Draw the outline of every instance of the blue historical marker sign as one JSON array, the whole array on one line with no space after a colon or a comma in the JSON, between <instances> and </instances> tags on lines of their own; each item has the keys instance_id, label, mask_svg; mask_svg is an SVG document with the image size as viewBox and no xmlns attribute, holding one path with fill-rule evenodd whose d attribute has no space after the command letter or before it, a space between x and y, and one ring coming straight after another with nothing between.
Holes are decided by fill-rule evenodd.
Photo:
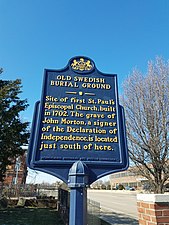
<instances>
[{"instance_id":1,"label":"blue historical marker sign","mask_svg":"<svg viewBox=\"0 0 169 225\"><path fill-rule=\"evenodd\" d=\"M41 101L36 103L28 155L28 164L30 168L46 172L56 176L67 182L68 180L68 173L74 162L79 161L83 162L88 168L89 184L103 176L115 172L127 169L128 165L128 157L126 139L124 114L123 107L119 105L117 85L117 75L113 74L106 74L97 70L93 61L86 57L73 57L65 68L60 70L55 70L45 69Z\"/></svg>"}]
</instances>

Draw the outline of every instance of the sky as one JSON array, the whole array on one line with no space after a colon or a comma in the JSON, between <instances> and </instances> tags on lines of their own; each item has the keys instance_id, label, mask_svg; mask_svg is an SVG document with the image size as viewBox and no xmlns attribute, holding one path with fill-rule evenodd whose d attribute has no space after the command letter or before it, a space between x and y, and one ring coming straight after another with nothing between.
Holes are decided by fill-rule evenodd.
<instances>
[{"instance_id":1,"label":"sky","mask_svg":"<svg viewBox=\"0 0 169 225\"><path fill-rule=\"evenodd\" d=\"M81 55L91 58L95 63L97 68L103 73L118 74L118 84L120 92L122 92L122 84L135 66L145 73L148 60L155 60L156 56L161 56L165 60L169 60L169 0L163 0L87 0L83 1L73 0L31 0L27 1L19 0L0 0L0 66L5 70L0 79L8 80L21 79L23 87L21 97L23 99L27 98L29 105L28 109L21 115L24 120L31 122L33 114L34 105L36 101L40 100L43 74L45 68L50 69L61 69L66 66L70 58ZM44 176L41 176L40 180L44 180Z\"/></svg>"}]
</instances>

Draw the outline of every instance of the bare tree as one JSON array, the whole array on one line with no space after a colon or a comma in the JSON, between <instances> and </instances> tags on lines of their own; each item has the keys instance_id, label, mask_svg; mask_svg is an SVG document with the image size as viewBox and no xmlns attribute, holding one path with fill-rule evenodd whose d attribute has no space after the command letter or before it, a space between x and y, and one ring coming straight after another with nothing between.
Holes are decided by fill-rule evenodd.
<instances>
[{"instance_id":1,"label":"bare tree","mask_svg":"<svg viewBox=\"0 0 169 225\"><path fill-rule=\"evenodd\" d=\"M128 140L129 153L131 159L137 167L140 174L148 179L149 183L153 188L154 193L164 193L164 186L169 176L169 158L168 160L169 152L169 62L165 62L161 57L157 57L154 63L153 61L148 62L148 69L146 75L143 75L138 69L134 69L130 76L125 80L123 86L124 90L124 94L122 97L123 106L125 107L126 117L126 121Z\"/></svg>"}]
</instances>

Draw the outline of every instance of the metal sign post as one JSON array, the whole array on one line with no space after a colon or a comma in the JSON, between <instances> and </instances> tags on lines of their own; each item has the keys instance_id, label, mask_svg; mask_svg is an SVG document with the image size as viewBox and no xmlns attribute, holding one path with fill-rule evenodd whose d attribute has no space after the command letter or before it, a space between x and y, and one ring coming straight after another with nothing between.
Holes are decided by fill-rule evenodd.
<instances>
[{"instance_id":1,"label":"metal sign post","mask_svg":"<svg viewBox=\"0 0 169 225\"><path fill-rule=\"evenodd\" d=\"M71 188L70 199L70 225L86 225L86 204L87 199L86 188L92 183L103 176L128 169L128 156L125 127L124 111L122 106L119 104L117 82L117 74L106 74L99 71L92 60L86 57L79 56L71 59L65 68L58 70L54 70L46 69L44 73L44 77L41 100L36 103L33 121L30 141L27 159L27 163L30 168L51 174L63 180Z\"/></svg>"},{"instance_id":2,"label":"metal sign post","mask_svg":"<svg viewBox=\"0 0 169 225\"><path fill-rule=\"evenodd\" d=\"M88 170L86 165L80 161L76 161L72 166L70 170L69 175L68 185L70 189L70 210L69 221L69 225L86 225L87 223L87 196L88 176Z\"/></svg>"}]
</instances>

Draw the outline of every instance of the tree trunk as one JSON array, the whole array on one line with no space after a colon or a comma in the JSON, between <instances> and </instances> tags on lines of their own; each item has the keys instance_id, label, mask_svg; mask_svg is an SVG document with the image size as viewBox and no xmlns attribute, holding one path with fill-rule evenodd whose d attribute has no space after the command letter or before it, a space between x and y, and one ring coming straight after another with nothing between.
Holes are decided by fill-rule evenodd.
<instances>
[{"instance_id":1,"label":"tree trunk","mask_svg":"<svg viewBox=\"0 0 169 225\"><path fill-rule=\"evenodd\" d=\"M164 185L161 181L161 183L156 183L155 186L154 193L157 194L163 194L164 192Z\"/></svg>"}]
</instances>

